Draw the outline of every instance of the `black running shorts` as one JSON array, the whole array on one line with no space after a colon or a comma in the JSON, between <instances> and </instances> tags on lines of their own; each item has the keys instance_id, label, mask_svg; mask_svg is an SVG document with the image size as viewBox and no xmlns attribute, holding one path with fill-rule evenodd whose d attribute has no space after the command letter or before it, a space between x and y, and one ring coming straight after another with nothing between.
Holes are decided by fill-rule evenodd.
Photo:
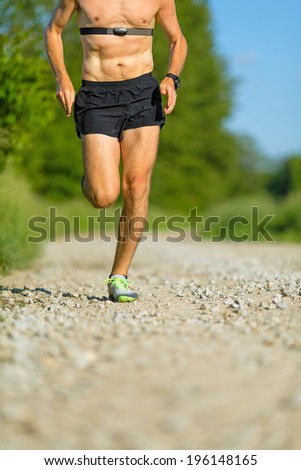
<instances>
[{"instance_id":1,"label":"black running shorts","mask_svg":"<svg viewBox=\"0 0 301 470\"><path fill-rule=\"evenodd\" d=\"M83 80L82 85L76 97L74 111L74 116L76 125L76 129L78 136L89 134L104 134L121 140L123 131L142 127L158 125L162 127L165 121L161 103L161 96L158 83L151 73L148 73L136 78L122 81L110 82L98 82Z\"/></svg>"}]
</instances>

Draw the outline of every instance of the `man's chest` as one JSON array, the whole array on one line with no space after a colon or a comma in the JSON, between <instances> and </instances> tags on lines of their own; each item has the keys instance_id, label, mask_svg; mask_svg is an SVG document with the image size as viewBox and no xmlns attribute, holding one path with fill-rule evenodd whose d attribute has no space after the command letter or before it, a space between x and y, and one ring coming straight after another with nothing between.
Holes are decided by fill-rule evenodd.
<instances>
[{"instance_id":1,"label":"man's chest","mask_svg":"<svg viewBox=\"0 0 301 470\"><path fill-rule=\"evenodd\" d=\"M95 25L108 27L113 25L117 22L119 22L121 26L124 23L128 23L137 27L149 27L159 8L159 0L79 0L78 2L80 10L79 15L80 22L89 23Z\"/></svg>"}]
</instances>

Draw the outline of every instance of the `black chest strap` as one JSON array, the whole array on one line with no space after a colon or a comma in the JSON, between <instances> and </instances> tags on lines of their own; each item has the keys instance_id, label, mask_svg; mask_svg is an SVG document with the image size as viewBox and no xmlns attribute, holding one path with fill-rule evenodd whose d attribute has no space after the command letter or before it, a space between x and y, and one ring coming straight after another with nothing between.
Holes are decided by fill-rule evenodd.
<instances>
[{"instance_id":1,"label":"black chest strap","mask_svg":"<svg viewBox=\"0 0 301 470\"><path fill-rule=\"evenodd\" d=\"M83 27L85 28L80 28L80 34L83 35L98 35L96 34L105 35L113 35L122 36L129 35L148 36L152 36L153 34L153 29L143 28L132 28L120 27L110 28L88 27Z\"/></svg>"}]
</instances>

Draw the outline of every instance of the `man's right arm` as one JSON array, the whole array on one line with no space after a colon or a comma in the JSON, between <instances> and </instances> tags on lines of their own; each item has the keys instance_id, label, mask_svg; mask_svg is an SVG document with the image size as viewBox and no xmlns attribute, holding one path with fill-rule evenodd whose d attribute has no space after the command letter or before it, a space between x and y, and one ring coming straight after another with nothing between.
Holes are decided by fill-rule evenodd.
<instances>
[{"instance_id":1,"label":"man's right arm","mask_svg":"<svg viewBox=\"0 0 301 470\"><path fill-rule=\"evenodd\" d=\"M57 85L57 98L65 111L68 118L71 115L72 107L75 97L75 91L65 67L62 38L62 33L69 20L78 7L77 0L60 0L45 31L45 37L46 49L48 56L55 78Z\"/></svg>"}]
</instances>

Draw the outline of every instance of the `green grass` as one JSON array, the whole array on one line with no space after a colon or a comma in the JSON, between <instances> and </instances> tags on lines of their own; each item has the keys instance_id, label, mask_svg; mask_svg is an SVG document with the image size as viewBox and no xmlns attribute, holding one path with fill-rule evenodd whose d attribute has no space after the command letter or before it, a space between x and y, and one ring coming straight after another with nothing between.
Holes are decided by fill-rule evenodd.
<instances>
[{"instance_id":1,"label":"green grass","mask_svg":"<svg viewBox=\"0 0 301 470\"><path fill-rule=\"evenodd\" d=\"M40 204L36 197L34 196L25 180L8 168L0 174L0 218L1 222L0 241L0 271L4 272L14 268L22 268L28 266L29 261L39 254L39 247L26 241L28 232L27 225L27 221L31 214L39 210Z\"/></svg>"},{"instance_id":2,"label":"green grass","mask_svg":"<svg viewBox=\"0 0 301 470\"><path fill-rule=\"evenodd\" d=\"M257 238L252 231L252 227L256 226L256 219L258 223L265 220L267 223L263 225L274 242L301 242L301 192L294 192L285 198L277 200L266 194L258 194L242 197L238 197L213 206L204 214L204 218L212 215L219 216L219 222L212 226L213 234L216 235L220 232L220 227L229 227L229 221L234 217L241 216L245 218L248 223L244 224L238 222L235 226L235 236L240 237L244 234L248 235L249 241L265 241L260 233Z\"/></svg>"}]
</instances>

